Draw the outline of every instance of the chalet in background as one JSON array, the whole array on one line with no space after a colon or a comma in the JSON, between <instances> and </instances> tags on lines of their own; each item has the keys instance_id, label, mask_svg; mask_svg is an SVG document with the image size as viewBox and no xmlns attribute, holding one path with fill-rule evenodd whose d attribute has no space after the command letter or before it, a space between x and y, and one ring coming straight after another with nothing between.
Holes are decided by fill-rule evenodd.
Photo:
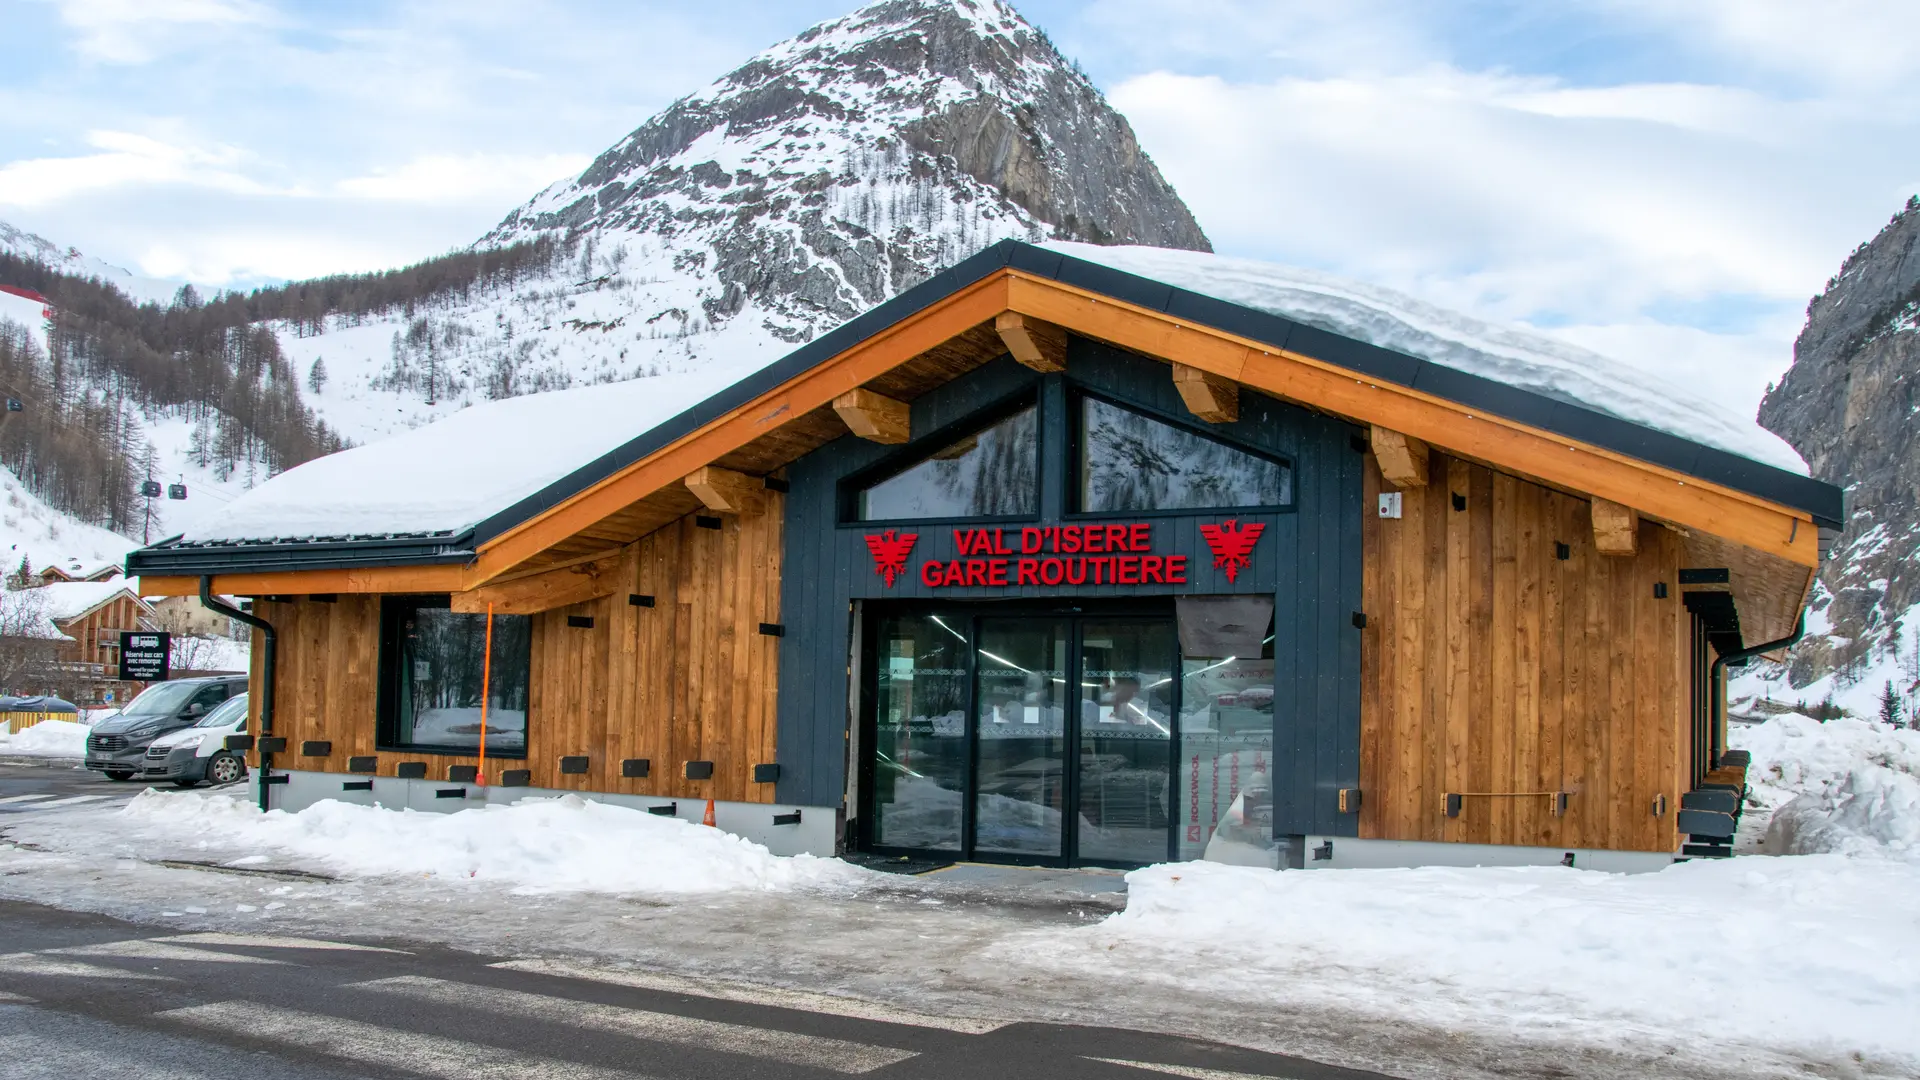
<instances>
[{"instance_id":1,"label":"chalet in background","mask_svg":"<svg viewBox=\"0 0 1920 1080\"><path fill-rule=\"evenodd\" d=\"M1412 356L1260 308L1258 269L1205 255L1002 243L733 383L682 375L478 405L432 427L295 468L231 504L196 534L135 552L129 565L152 595L252 597L255 757L261 802L293 809L328 797L434 810L570 791L697 821L713 799L719 825L785 852L858 849L948 858L1128 866L1188 857L1294 867L1538 861L1630 870L1727 850L1745 776L1725 745L1722 668L1794 640L1822 545L1844 520L1840 491L1750 453L1702 410L1698 434L1642 421L1599 373L1494 380L1465 345ZM1597 386L1594 402L1553 385Z\"/></svg>"}]
</instances>

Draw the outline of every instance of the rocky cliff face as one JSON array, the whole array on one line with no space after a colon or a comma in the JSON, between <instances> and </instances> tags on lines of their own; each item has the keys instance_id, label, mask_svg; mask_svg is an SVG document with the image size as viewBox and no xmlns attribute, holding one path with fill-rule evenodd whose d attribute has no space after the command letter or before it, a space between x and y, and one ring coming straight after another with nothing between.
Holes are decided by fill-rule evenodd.
<instances>
[{"instance_id":1,"label":"rocky cliff face","mask_svg":"<svg viewBox=\"0 0 1920 1080\"><path fill-rule=\"evenodd\" d=\"M1140 148L1130 126L1042 35L999 0L885 0L777 45L652 119L603 154L576 179L555 185L512 214L483 242L503 242L549 231L593 238L602 251L621 244L647 263L665 263L694 290L637 315L699 330L727 322L752 307L766 331L786 342L804 341L996 240L1053 238L1211 250L1194 218Z\"/></svg>"},{"instance_id":2,"label":"rocky cliff face","mask_svg":"<svg viewBox=\"0 0 1920 1080\"><path fill-rule=\"evenodd\" d=\"M1822 294L1812 300L1790 371L1762 402L1759 421L1795 446L1817 477L1847 488L1850 522L1819 578L1809 636L1793 653L1790 680L1796 688L1830 677L1837 692L1865 682L1878 691L1881 679L1906 670L1920 620L1895 630L1920 599L1920 425L1920 198L1915 198L1877 236L1854 252Z\"/></svg>"}]
</instances>

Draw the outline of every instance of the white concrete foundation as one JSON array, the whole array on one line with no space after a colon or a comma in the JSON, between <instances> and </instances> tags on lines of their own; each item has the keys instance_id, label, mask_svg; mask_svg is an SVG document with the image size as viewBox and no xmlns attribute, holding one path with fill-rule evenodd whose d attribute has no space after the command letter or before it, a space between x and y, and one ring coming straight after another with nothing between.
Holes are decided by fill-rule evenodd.
<instances>
[{"instance_id":1,"label":"white concrete foundation","mask_svg":"<svg viewBox=\"0 0 1920 1080\"><path fill-rule=\"evenodd\" d=\"M674 818L701 823L707 804L702 800L522 787L481 786L428 779L418 780L351 774L275 770L275 775L289 778L286 784L271 785L270 807L294 812L326 799L357 804L429 812L450 812L487 805L509 805L525 798L554 798L571 794L591 801L643 810L672 805ZM715 801L716 827L763 845L779 856L805 853L832 856L838 831L834 808ZM343 790L342 783L373 781L373 790ZM800 814L800 823L774 825L774 816ZM249 782L250 796L257 804L259 771L255 769ZM460 797L440 797L439 792L462 791Z\"/></svg>"},{"instance_id":2,"label":"white concrete foundation","mask_svg":"<svg viewBox=\"0 0 1920 1080\"><path fill-rule=\"evenodd\" d=\"M1425 866L1492 866L1563 865L1570 854L1574 868L1620 873L1654 872L1673 863L1673 853L1537 847L1368 839L1308 835L1298 866L1305 869L1402 868Z\"/></svg>"}]
</instances>

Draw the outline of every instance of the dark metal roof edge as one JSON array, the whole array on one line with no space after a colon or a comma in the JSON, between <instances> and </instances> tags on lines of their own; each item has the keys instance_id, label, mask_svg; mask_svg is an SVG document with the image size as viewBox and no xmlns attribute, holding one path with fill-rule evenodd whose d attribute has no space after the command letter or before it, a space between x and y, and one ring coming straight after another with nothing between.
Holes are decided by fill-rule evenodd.
<instances>
[{"instance_id":1,"label":"dark metal roof edge","mask_svg":"<svg viewBox=\"0 0 1920 1080\"><path fill-rule=\"evenodd\" d=\"M433 539L421 537L358 541L281 541L158 547L135 550L128 555L128 576L193 576L242 572L270 572L317 569L350 569L371 566L467 564L475 557L469 529L452 535Z\"/></svg>"},{"instance_id":2,"label":"dark metal roof edge","mask_svg":"<svg viewBox=\"0 0 1920 1080\"><path fill-rule=\"evenodd\" d=\"M1012 268L1320 360L1382 382L1418 389L1465 407L1520 422L1807 512L1818 525L1841 529L1845 524L1844 492L1838 487L1581 405L1356 340L1329 331L1016 240L1002 240L841 325L532 494L480 521L458 539L475 547L554 506L873 335L899 323L998 270ZM198 565L222 555L239 558L276 551L283 569L324 569L366 564L367 560L328 558L323 545L286 541L215 548L170 548L171 557ZM229 569L160 570L157 547L135 551L128 557L128 572L167 573L233 572ZM403 555L397 550L375 565L413 565L465 561L473 554Z\"/></svg>"}]
</instances>

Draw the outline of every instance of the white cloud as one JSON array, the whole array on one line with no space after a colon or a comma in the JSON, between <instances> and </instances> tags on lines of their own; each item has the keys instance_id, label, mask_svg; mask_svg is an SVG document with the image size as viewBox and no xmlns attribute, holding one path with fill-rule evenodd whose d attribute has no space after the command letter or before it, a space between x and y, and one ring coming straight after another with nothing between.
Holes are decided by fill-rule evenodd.
<instances>
[{"instance_id":1,"label":"white cloud","mask_svg":"<svg viewBox=\"0 0 1920 1080\"><path fill-rule=\"evenodd\" d=\"M263 25L272 21L271 11L253 0L55 0L62 22L76 31L75 48L88 59L113 64L143 64L156 58L181 32L204 33L210 29Z\"/></svg>"},{"instance_id":2,"label":"white cloud","mask_svg":"<svg viewBox=\"0 0 1920 1080\"><path fill-rule=\"evenodd\" d=\"M137 185L183 184L234 194L264 194L274 189L238 170L250 155L237 148L220 144L192 145L124 131L93 131L84 140L99 153L15 160L0 167L0 205L36 207L83 197L103 189Z\"/></svg>"},{"instance_id":3,"label":"white cloud","mask_svg":"<svg viewBox=\"0 0 1920 1080\"><path fill-rule=\"evenodd\" d=\"M377 169L368 174L338 181L333 188L339 195L372 200L481 203L489 206L512 205L555 181L582 172L593 158L586 154L548 154L528 155L476 153L460 155L431 155L418 157L394 169Z\"/></svg>"},{"instance_id":4,"label":"white cloud","mask_svg":"<svg viewBox=\"0 0 1920 1080\"><path fill-rule=\"evenodd\" d=\"M1907 90L1920 86L1920 34L1916 34L1916 12L1912 4L1890 0L1703 0L1603 0L1606 6L1742 63L1799 76L1825 88L1871 92Z\"/></svg>"}]
</instances>

